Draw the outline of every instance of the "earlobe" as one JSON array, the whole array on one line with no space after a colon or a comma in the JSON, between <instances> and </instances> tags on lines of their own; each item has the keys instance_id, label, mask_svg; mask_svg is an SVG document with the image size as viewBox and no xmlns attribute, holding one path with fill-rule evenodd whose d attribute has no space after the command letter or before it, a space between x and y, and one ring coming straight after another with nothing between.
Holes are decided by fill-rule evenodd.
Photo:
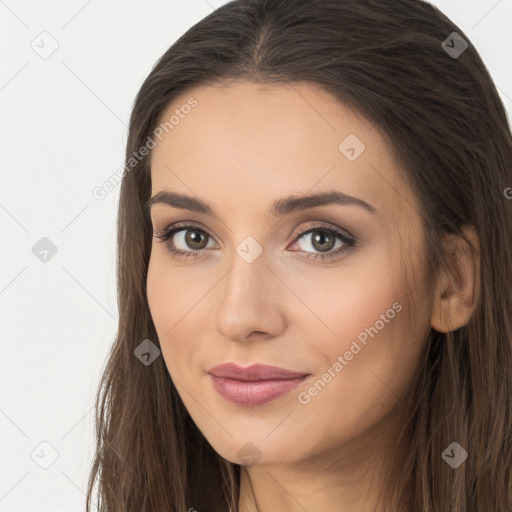
<instances>
[{"instance_id":1,"label":"earlobe","mask_svg":"<svg viewBox=\"0 0 512 512\"><path fill-rule=\"evenodd\" d=\"M447 333L458 329L468 323L474 311L480 295L480 246L478 236L473 226L463 226L462 230L473 245L474 249L460 236L452 234L445 234L443 245L447 267L443 269L434 292L433 307L431 318L431 326L437 331Z\"/></svg>"}]
</instances>

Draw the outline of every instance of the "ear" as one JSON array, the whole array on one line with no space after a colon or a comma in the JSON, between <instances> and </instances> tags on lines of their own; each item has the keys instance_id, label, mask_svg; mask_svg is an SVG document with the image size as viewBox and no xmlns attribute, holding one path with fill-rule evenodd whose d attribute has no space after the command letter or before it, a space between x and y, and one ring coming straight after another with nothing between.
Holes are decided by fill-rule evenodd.
<instances>
[{"instance_id":1,"label":"ear","mask_svg":"<svg viewBox=\"0 0 512 512\"><path fill-rule=\"evenodd\" d=\"M474 251L462 237L454 234L445 234L443 240L443 248L447 264L446 268L442 270L434 293L433 307L431 319L431 326L437 331L447 333L458 329L468 323L475 308L480 294L480 246L478 237L474 226L462 226L462 230L475 247Z\"/></svg>"}]
</instances>

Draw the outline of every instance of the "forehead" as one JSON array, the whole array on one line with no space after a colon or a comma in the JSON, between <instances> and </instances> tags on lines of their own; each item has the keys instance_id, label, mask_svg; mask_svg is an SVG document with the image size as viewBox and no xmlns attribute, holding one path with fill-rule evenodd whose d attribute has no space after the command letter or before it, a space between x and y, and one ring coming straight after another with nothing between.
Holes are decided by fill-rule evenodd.
<instances>
[{"instance_id":1,"label":"forehead","mask_svg":"<svg viewBox=\"0 0 512 512\"><path fill-rule=\"evenodd\" d=\"M153 150L151 164L152 194L167 189L211 199L212 204L218 204L213 196L218 195L219 203L228 196L245 208L250 208L248 201L255 206L266 208L273 199L292 193L298 194L336 189L348 194L360 197L382 211L392 202L396 203L408 191L400 181L395 162L387 148L387 143L376 127L320 88L310 84L276 85L262 85L251 82L238 81L226 86L219 85L193 88L173 100L161 116L160 123L169 122Z\"/></svg>"}]
</instances>

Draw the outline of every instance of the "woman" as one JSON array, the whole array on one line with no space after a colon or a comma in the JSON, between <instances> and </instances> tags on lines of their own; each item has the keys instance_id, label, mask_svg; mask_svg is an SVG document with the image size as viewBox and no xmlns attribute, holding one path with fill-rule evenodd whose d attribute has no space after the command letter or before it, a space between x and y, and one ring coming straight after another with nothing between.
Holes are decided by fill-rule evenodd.
<instances>
[{"instance_id":1,"label":"woman","mask_svg":"<svg viewBox=\"0 0 512 512\"><path fill-rule=\"evenodd\" d=\"M346 510L362 512L503 512L512 510L512 314L512 138L505 110L487 69L466 35L432 5L418 0L236 0L221 7L191 28L160 59L139 90L131 116L119 210L118 239L119 330L97 396L97 447L88 489L87 511L97 479L100 511L289 511Z\"/></svg>"}]
</instances>

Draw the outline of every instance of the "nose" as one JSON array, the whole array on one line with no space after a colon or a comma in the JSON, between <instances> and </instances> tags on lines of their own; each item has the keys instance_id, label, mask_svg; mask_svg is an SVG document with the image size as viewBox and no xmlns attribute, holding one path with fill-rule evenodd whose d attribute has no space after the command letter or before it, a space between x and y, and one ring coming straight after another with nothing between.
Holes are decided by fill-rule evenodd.
<instances>
[{"instance_id":1,"label":"nose","mask_svg":"<svg viewBox=\"0 0 512 512\"><path fill-rule=\"evenodd\" d=\"M286 296L290 300L290 293L276 275L275 271L269 266L264 252L256 260L250 263L235 253L233 258L231 267L219 283L213 310L213 318L215 329L227 339L235 342L248 341L259 339L269 339L280 335L286 328Z\"/></svg>"}]
</instances>

